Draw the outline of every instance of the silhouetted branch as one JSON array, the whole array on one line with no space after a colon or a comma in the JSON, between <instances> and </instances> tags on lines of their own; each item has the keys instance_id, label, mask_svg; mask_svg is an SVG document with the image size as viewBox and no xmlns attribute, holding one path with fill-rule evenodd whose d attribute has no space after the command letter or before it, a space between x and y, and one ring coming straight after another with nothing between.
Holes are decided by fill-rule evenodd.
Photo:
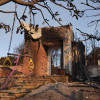
<instances>
[{"instance_id":1,"label":"silhouetted branch","mask_svg":"<svg viewBox=\"0 0 100 100\"><path fill-rule=\"evenodd\" d=\"M86 33L81 31L81 30L76 28L82 35L83 36L89 37L87 38L90 39L92 38L97 40L98 42L100 40L100 36L98 37L91 34Z\"/></svg>"},{"instance_id":2,"label":"silhouetted branch","mask_svg":"<svg viewBox=\"0 0 100 100\"><path fill-rule=\"evenodd\" d=\"M100 19L98 20L94 20L87 24L91 26L98 23L99 21L100 23Z\"/></svg>"},{"instance_id":3,"label":"silhouetted branch","mask_svg":"<svg viewBox=\"0 0 100 100\"><path fill-rule=\"evenodd\" d=\"M96 17L100 16L100 13L97 14L89 16L85 16L88 17Z\"/></svg>"},{"instance_id":4,"label":"silhouetted branch","mask_svg":"<svg viewBox=\"0 0 100 100\"><path fill-rule=\"evenodd\" d=\"M68 8L62 5L55 2L53 1L55 0L49 0L56 5L57 5L65 9L69 10L73 10L73 8Z\"/></svg>"},{"instance_id":5,"label":"silhouetted branch","mask_svg":"<svg viewBox=\"0 0 100 100\"><path fill-rule=\"evenodd\" d=\"M53 13L53 11L52 13L50 9L49 11L49 8L39 3L36 3L39 5L44 8L46 8L53 18L62 26L64 26L59 22L60 21L56 19Z\"/></svg>"},{"instance_id":6,"label":"silhouetted branch","mask_svg":"<svg viewBox=\"0 0 100 100\"><path fill-rule=\"evenodd\" d=\"M0 0L0 6L10 2L12 0Z\"/></svg>"},{"instance_id":7,"label":"silhouetted branch","mask_svg":"<svg viewBox=\"0 0 100 100\"><path fill-rule=\"evenodd\" d=\"M49 23L47 22L41 9L40 9L36 7L35 8L40 11L42 16L44 20L47 24L50 28L51 27Z\"/></svg>"},{"instance_id":8,"label":"silhouetted branch","mask_svg":"<svg viewBox=\"0 0 100 100\"><path fill-rule=\"evenodd\" d=\"M94 10L99 10L100 8L100 7L93 7L95 6L88 4L90 3L84 3L82 2L81 4L85 5L92 8ZM88 10L88 9L87 8L87 10Z\"/></svg>"},{"instance_id":9,"label":"silhouetted branch","mask_svg":"<svg viewBox=\"0 0 100 100\"><path fill-rule=\"evenodd\" d=\"M21 5L26 6L32 6L33 7L35 3L36 2L32 2L28 1L26 2L22 0L13 0L13 3L14 2ZM11 0L11 1L12 1L12 0Z\"/></svg>"},{"instance_id":10,"label":"silhouetted branch","mask_svg":"<svg viewBox=\"0 0 100 100\"><path fill-rule=\"evenodd\" d=\"M20 24L20 19L19 19L16 11L6 11L0 10L0 12L5 13L15 13L17 20L18 18L18 20Z\"/></svg>"},{"instance_id":11,"label":"silhouetted branch","mask_svg":"<svg viewBox=\"0 0 100 100\"><path fill-rule=\"evenodd\" d=\"M6 11L0 10L0 12L5 13L17 13L14 11Z\"/></svg>"}]
</instances>

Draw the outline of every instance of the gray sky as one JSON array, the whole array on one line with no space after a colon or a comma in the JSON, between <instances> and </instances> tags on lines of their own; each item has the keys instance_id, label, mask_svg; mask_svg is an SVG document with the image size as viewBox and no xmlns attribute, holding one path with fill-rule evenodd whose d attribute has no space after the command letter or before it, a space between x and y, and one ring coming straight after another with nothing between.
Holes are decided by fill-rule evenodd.
<instances>
[{"instance_id":1,"label":"gray sky","mask_svg":"<svg viewBox=\"0 0 100 100\"><path fill-rule=\"evenodd\" d=\"M56 11L58 11L60 15L56 18L60 18L64 21L60 22L64 25L69 24L67 23L72 23L73 27L73 30L75 34L76 34L78 38L79 37L81 36L79 32L75 30L77 29L75 28L78 28L83 31L89 33L95 33L94 26L92 27L87 27L87 23L88 23L95 18L91 17L86 17L88 14L89 16L93 14L100 13L100 11L98 12L90 11L86 12L84 17L80 18L77 21L76 18L72 18L70 15L69 11L68 11L49 2L49 4L55 14ZM0 57L7 56L8 49L10 40L11 32L7 33L5 33L5 30L0 29ZM20 35L22 34L16 34L16 30L19 25L18 21L16 19L14 30L13 37L12 41L11 48L10 52L12 53L14 48L18 46L24 39L24 34ZM0 22L4 22L6 24L10 25L12 28L13 18L13 14L8 14L0 13ZM52 18L48 12L47 13L46 9L42 8L44 13L45 18L49 19L50 20L49 22L51 26L61 26L54 20L52 20ZM35 23L40 25L38 26L41 27L47 26L47 24L42 25L43 20L41 15L39 11L35 11L38 13L35 17ZM11 3L1 6L0 5L0 10L11 11L13 11L15 6L15 4L11 2ZM20 18L23 12L25 7L23 6L17 5L17 7L18 17ZM86 8L86 6L80 5L80 3L79 0L75 0L75 4L78 6L76 7L82 10ZM26 14L29 18L29 10L27 8ZM91 43L90 41L87 42L88 44L89 49L91 47ZM100 47L100 41L95 43L97 44L96 45ZM26 21L28 23L29 23L29 19L28 17ZM66 2L62 2L65 6L66 6ZM80 0L80 1L84 1L85 0ZM100 28L100 25L99 26Z\"/></svg>"}]
</instances>

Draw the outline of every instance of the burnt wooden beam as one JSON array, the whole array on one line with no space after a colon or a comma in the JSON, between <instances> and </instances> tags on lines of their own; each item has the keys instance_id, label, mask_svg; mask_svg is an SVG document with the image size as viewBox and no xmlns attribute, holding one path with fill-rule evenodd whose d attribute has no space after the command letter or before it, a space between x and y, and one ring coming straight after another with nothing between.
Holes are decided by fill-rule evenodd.
<instances>
[{"instance_id":1,"label":"burnt wooden beam","mask_svg":"<svg viewBox=\"0 0 100 100\"><path fill-rule=\"evenodd\" d=\"M60 41L53 41L49 42L43 42L43 44L49 46L58 45L62 45L62 42Z\"/></svg>"},{"instance_id":2,"label":"burnt wooden beam","mask_svg":"<svg viewBox=\"0 0 100 100\"><path fill-rule=\"evenodd\" d=\"M16 56L20 55L21 54L19 54L7 53L7 55L11 55ZM32 57L30 55L22 55L20 56L28 57Z\"/></svg>"}]
</instances>

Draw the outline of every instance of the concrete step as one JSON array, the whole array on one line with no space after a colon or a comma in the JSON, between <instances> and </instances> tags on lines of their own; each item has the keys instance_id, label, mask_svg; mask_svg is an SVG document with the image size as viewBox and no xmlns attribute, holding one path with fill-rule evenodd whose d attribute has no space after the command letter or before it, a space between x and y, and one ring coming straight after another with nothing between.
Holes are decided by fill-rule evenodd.
<instances>
[{"instance_id":1,"label":"concrete step","mask_svg":"<svg viewBox=\"0 0 100 100\"><path fill-rule=\"evenodd\" d=\"M71 87L91 87L89 85L81 83L71 82L73 83L68 83L68 86Z\"/></svg>"},{"instance_id":2,"label":"concrete step","mask_svg":"<svg viewBox=\"0 0 100 100\"><path fill-rule=\"evenodd\" d=\"M0 96L0 100L15 100L15 96Z\"/></svg>"},{"instance_id":3,"label":"concrete step","mask_svg":"<svg viewBox=\"0 0 100 100\"><path fill-rule=\"evenodd\" d=\"M27 92L27 90L16 90L18 91L14 90L0 90L0 93L14 93L23 92Z\"/></svg>"},{"instance_id":4,"label":"concrete step","mask_svg":"<svg viewBox=\"0 0 100 100\"><path fill-rule=\"evenodd\" d=\"M15 87L9 87L9 90L21 91L28 91L27 88L23 88Z\"/></svg>"},{"instance_id":5,"label":"concrete step","mask_svg":"<svg viewBox=\"0 0 100 100\"><path fill-rule=\"evenodd\" d=\"M0 90L0 100L14 100L19 97L23 96L32 90L33 90L46 83L47 82L57 82L61 81L64 82L62 81L66 82L67 78L68 77L63 76L65 77L62 76L58 77L59 76L54 76L52 77L45 77L47 78L43 77L13 77L15 81L14 82L15 86L13 87L9 87L8 89L10 90ZM74 86L72 84L68 84L70 86ZM3 79L4 81L5 76ZM76 87L76 84L75 85Z\"/></svg>"},{"instance_id":6,"label":"concrete step","mask_svg":"<svg viewBox=\"0 0 100 100\"><path fill-rule=\"evenodd\" d=\"M30 80L29 81L34 79L30 78L16 78L17 82L18 81Z\"/></svg>"},{"instance_id":7,"label":"concrete step","mask_svg":"<svg viewBox=\"0 0 100 100\"><path fill-rule=\"evenodd\" d=\"M39 86L38 84L36 85L21 85L17 87L24 88L33 88L34 89Z\"/></svg>"},{"instance_id":8,"label":"concrete step","mask_svg":"<svg viewBox=\"0 0 100 100\"><path fill-rule=\"evenodd\" d=\"M20 84L22 83L23 84L34 83L32 84L42 83L40 84L47 82L45 81L40 81L34 80L36 81L32 80L29 80L31 81L27 80L21 81L17 80L15 83L16 85L17 83Z\"/></svg>"},{"instance_id":9,"label":"concrete step","mask_svg":"<svg viewBox=\"0 0 100 100\"><path fill-rule=\"evenodd\" d=\"M14 90L19 91L17 90L24 91L29 91L39 87L39 85L23 85L21 86L22 85L15 87L10 87L9 90Z\"/></svg>"},{"instance_id":10,"label":"concrete step","mask_svg":"<svg viewBox=\"0 0 100 100\"><path fill-rule=\"evenodd\" d=\"M36 80L32 79L30 80L24 79L26 80L21 79L23 80L18 79L18 80L15 81L18 82L47 82L45 81L51 82L51 79L38 79L40 80L34 79Z\"/></svg>"},{"instance_id":11,"label":"concrete step","mask_svg":"<svg viewBox=\"0 0 100 100\"><path fill-rule=\"evenodd\" d=\"M48 78L43 77L39 77L33 76L35 77L12 77L18 80L48 80L50 78L46 77Z\"/></svg>"},{"instance_id":12,"label":"concrete step","mask_svg":"<svg viewBox=\"0 0 100 100\"><path fill-rule=\"evenodd\" d=\"M18 92L20 93L17 92L15 93L10 93L9 95L13 96L14 94L15 97L19 97L23 96L29 92Z\"/></svg>"},{"instance_id":13,"label":"concrete step","mask_svg":"<svg viewBox=\"0 0 100 100\"><path fill-rule=\"evenodd\" d=\"M0 97L1 95L4 96L8 96L8 95L7 91L6 93L4 92L0 92Z\"/></svg>"},{"instance_id":14,"label":"concrete step","mask_svg":"<svg viewBox=\"0 0 100 100\"><path fill-rule=\"evenodd\" d=\"M42 81L37 82L39 81L32 82L34 81L26 81L22 82L18 81L14 83L16 84L14 85L42 85L46 83Z\"/></svg>"},{"instance_id":15,"label":"concrete step","mask_svg":"<svg viewBox=\"0 0 100 100\"><path fill-rule=\"evenodd\" d=\"M16 85L14 86L25 85L42 85L46 83L47 82L49 81L44 82L46 81L42 82L44 81L40 82L38 82L26 81L22 82L19 81L14 83Z\"/></svg>"},{"instance_id":16,"label":"concrete step","mask_svg":"<svg viewBox=\"0 0 100 100\"><path fill-rule=\"evenodd\" d=\"M18 91L14 90L0 90L0 95L5 96L12 96L19 97L24 95L29 92L27 91L20 91L16 90Z\"/></svg>"}]
</instances>

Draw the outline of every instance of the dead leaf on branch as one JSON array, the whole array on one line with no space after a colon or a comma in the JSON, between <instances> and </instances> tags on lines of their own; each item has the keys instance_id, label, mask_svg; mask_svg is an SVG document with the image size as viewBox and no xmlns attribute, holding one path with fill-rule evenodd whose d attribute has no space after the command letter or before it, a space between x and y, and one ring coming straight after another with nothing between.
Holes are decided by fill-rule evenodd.
<instances>
[{"instance_id":1,"label":"dead leaf on branch","mask_svg":"<svg viewBox=\"0 0 100 100\"><path fill-rule=\"evenodd\" d=\"M59 21L62 21L61 17L60 19L59 17Z\"/></svg>"},{"instance_id":2,"label":"dead leaf on branch","mask_svg":"<svg viewBox=\"0 0 100 100\"><path fill-rule=\"evenodd\" d=\"M57 12L54 14L57 16L59 16L59 13Z\"/></svg>"},{"instance_id":3,"label":"dead leaf on branch","mask_svg":"<svg viewBox=\"0 0 100 100\"><path fill-rule=\"evenodd\" d=\"M24 32L24 30L22 26L20 25L21 26L17 27L16 35L17 34L20 32L20 34L23 34Z\"/></svg>"},{"instance_id":4,"label":"dead leaf on branch","mask_svg":"<svg viewBox=\"0 0 100 100\"><path fill-rule=\"evenodd\" d=\"M0 24L0 29L5 29L5 33L9 32L11 30L10 26L5 24L2 22Z\"/></svg>"},{"instance_id":5,"label":"dead leaf on branch","mask_svg":"<svg viewBox=\"0 0 100 100\"><path fill-rule=\"evenodd\" d=\"M44 22L42 23L43 25L50 20L46 19L44 19Z\"/></svg>"}]
</instances>

